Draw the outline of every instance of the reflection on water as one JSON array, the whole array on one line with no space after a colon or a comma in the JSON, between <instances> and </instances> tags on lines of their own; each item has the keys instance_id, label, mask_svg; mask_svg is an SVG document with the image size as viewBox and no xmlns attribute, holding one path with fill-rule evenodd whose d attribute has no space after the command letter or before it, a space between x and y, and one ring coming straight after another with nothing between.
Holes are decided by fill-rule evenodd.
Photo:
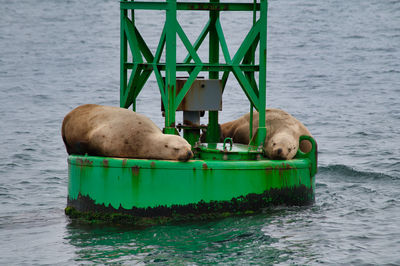
<instances>
[{"instance_id":1,"label":"reflection on water","mask_svg":"<svg viewBox=\"0 0 400 266\"><path fill-rule=\"evenodd\" d=\"M278 240L271 237L268 232L263 232L262 227L270 214L261 214L257 216L239 217L213 221L149 227L145 229L138 229L115 227L87 226L70 224L67 228L69 243L77 247L76 261L101 263L108 262L163 262L171 264L200 263L211 263L215 262L226 263L236 263L253 261L254 263L277 262L284 261L288 258L279 258L285 252L271 246ZM282 212L278 210L272 212Z\"/></svg>"}]
</instances>

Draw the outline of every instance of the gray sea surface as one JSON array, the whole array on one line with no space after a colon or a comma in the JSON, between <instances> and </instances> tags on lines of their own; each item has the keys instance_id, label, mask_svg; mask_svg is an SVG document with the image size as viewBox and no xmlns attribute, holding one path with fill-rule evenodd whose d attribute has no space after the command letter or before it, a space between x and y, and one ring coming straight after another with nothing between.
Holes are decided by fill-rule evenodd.
<instances>
[{"instance_id":1,"label":"gray sea surface","mask_svg":"<svg viewBox=\"0 0 400 266\"><path fill-rule=\"evenodd\" d=\"M257 215L178 225L156 226L140 230L131 230L115 227L78 226L72 223L64 214L67 198L67 154L62 141L60 130L63 117L79 104L92 103L119 106L119 2L115 0L82 1L30 0L9 1L0 0L0 265L164 264L193 265L205 264L312 265L400 265L400 0L317 0L311 1L289 0L269 0L268 29L267 106L281 108L294 115L308 127L318 142L319 152L319 171L316 177L316 200L314 205L306 207L275 207ZM251 25L253 14L244 12L224 13L220 16L231 55L236 51ZM249 111L249 103L231 74L223 99L222 122L229 121ZM160 97L155 79L152 75L138 101L138 111L148 116L161 128L164 122L160 110ZM139 29L153 52L157 45L165 16L161 12L136 13ZM207 12L178 12L180 22L192 42L205 24ZM200 49L200 56L207 61L207 46ZM185 51L177 53L178 60L183 60ZM178 49L183 49L182 44L178 42Z\"/></svg>"}]
</instances>

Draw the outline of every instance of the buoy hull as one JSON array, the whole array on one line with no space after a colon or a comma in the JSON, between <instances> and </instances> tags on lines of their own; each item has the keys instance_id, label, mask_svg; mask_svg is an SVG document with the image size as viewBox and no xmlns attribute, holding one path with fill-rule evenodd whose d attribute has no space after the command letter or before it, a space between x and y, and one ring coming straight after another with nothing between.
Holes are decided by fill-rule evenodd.
<instances>
[{"instance_id":1,"label":"buoy hull","mask_svg":"<svg viewBox=\"0 0 400 266\"><path fill-rule=\"evenodd\" d=\"M240 161L196 160L185 162L154 160L130 159L70 155L68 159L69 176L67 213L71 217L75 217L77 213L91 213L101 220L101 215L119 214L130 216L134 220L164 217L163 221L173 220L178 216L180 221L186 217L203 217L256 212L271 205L307 205L314 202L315 188L315 175L313 175L310 159L304 158L285 161L269 160Z\"/></svg>"}]
</instances>

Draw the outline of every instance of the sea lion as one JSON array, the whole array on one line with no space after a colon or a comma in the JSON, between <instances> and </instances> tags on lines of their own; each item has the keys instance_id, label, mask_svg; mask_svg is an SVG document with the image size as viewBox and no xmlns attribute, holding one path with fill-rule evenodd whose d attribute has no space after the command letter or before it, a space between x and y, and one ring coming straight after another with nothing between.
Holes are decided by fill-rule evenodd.
<instances>
[{"instance_id":1,"label":"sea lion","mask_svg":"<svg viewBox=\"0 0 400 266\"><path fill-rule=\"evenodd\" d=\"M312 136L308 129L299 121L288 113L282 110L270 108L266 110L266 122L267 134L263 149L267 157L274 159L290 160L295 156L299 147L301 151L306 153L311 151L312 145L310 141L304 139L299 145L299 138L303 135ZM221 134L223 139L229 137L233 139L233 142L245 144L249 144L250 140L249 135L249 128L250 112L237 119L223 124L221 126ZM253 123L252 127L253 131L253 136L255 135L258 127L259 117L259 113L254 111L253 118Z\"/></svg>"},{"instance_id":2,"label":"sea lion","mask_svg":"<svg viewBox=\"0 0 400 266\"><path fill-rule=\"evenodd\" d=\"M86 104L76 108L66 115L63 121L62 128L62 137L66 147L68 154L85 154L99 156L150 159L173 160L186 161L193 157L190 144L181 136L164 134L148 117L123 108L90 104Z\"/></svg>"}]
</instances>

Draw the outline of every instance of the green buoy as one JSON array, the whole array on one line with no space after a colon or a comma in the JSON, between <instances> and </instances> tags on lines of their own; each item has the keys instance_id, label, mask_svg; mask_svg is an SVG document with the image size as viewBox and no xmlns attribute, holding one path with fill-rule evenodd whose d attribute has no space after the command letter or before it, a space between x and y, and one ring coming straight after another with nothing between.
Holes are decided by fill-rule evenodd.
<instances>
[{"instance_id":1,"label":"green buoy","mask_svg":"<svg viewBox=\"0 0 400 266\"><path fill-rule=\"evenodd\" d=\"M312 144L312 150L306 154L299 151L293 160L270 160L263 156L262 147L266 137L265 112L259 112L259 125L249 145L235 144L228 139L220 144L220 130L218 122L218 112L222 110L222 96L229 74L233 73L249 101L251 114L253 110L266 110L266 57L267 1L263 0L246 3L221 3L217 0L198 3L167 0L163 2L149 2L121 1L121 26L120 107L136 109L136 99L150 75L154 71L160 91L162 106L165 116L164 134L178 134L178 129L183 130L183 137L191 144L195 157L187 162L70 155L68 159L69 178L67 215L72 218L94 222L101 221L142 225L184 220L194 220L257 212L268 206L277 204L306 205L315 201L315 176L317 169L317 145L312 137L303 136L299 139L308 139ZM232 58L229 52L220 21L220 12L253 12L253 26ZM166 19L155 54L151 52L135 25L134 10L166 10ZM209 13L209 19L194 44L190 42L176 18L177 10L195 10ZM209 35L209 62L203 63L196 52ZM188 52L183 62L176 62L176 39L178 35ZM184 125L175 125L176 111L183 111ZM208 126L200 126L200 115L208 111ZM178 71L188 72L188 77L183 79L175 77ZM209 79L199 79L198 74L202 71L209 72ZM205 130L204 143L199 141L201 128ZM219 63L220 50L225 58L225 63ZM164 51L166 62L161 62L161 55ZM258 65L255 59L258 50ZM258 81L254 76L258 71Z\"/></svg>"}]
</instances>

